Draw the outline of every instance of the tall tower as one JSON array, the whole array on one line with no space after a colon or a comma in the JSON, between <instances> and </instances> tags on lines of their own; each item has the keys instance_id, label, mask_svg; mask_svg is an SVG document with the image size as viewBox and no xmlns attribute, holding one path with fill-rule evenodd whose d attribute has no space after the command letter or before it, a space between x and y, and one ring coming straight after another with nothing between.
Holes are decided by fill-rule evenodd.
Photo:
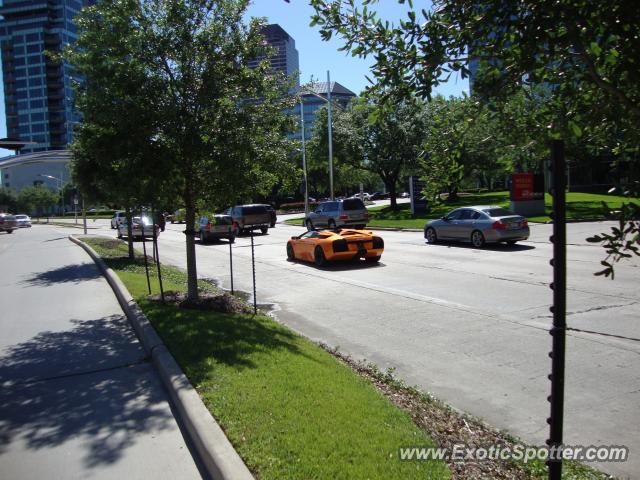
<instances>
[{"instance_id":1,"label":"tall tower","mask_svg":"<svg viewBox=\"0 0 640 480\"><path fill-rule=\"evenodd\" d=\"M60 52L66 45L75 41L77 37L74 18L83 6L95 3L91 0L4 0L0 13L3 18L0 22L0 40L8 137L33 142L21 149L21 153L63 149L71 142L73 126L80 120L72 110L72 82L75 77L68 64L57 64L45 55L45 51Z\"/></svg>"},{"instance_id":2,"label":"tall tower","mask_svg":"<svg viewBox=\"0 0 640 480\"><path fill-rule=\"evenodd\" d=\"M299 86L299 54L295 46L295 40L281 27L277 24L269 24L264 27L262 31L268 45L276 50L275 54L269 58L271 68L275 71L281 72L288 78L295 74L295 87ZM260 61L264 60L264 57L260 57L248 63L252 68L258 65Z\"/></svg>"}]
</instances>

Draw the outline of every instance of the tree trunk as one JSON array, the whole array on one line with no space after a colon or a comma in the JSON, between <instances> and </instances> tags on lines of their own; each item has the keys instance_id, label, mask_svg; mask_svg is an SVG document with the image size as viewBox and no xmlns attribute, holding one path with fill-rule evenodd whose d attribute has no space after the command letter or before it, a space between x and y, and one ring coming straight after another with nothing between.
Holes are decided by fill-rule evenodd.
<instances>
[{"instance_id":1,"label":"tree trunk","mask_svg":"<svg viewBox=\"0 0 640 480\"><path fill-rule=\"evenodd\" d=\"M187 296L189 300L198 300L197 275L197 271L195 245L195 205L191 202L185 202L185 224L186 246L187 280Z\"/></svg>"},{"instance_id":2,"label":"tree trunk","mask_svg":"<svg viewBox=\"0 0 640 480\"><path fill-rule=\"evenodd\" d=\"M382 171L377 171L378 174L382 180L389 195L390 201L390 208L393 210L397 210L397 191L396 184L397 186L398 175L393 173L390 174L386 172Z\"/></svg>"},{"instance_id":3,"label":"tree trunk","mask_svg":"<svg viewBox=\"0 0 640 480\"><path fill-rule=\"evenodd\" d=\"M127 233L128 255L129 259L134 259L133 237L132 232L132 218L133 216L130 207L127 205L125 208L125 212L127 224Z\"/></svg>"}]
</instances>

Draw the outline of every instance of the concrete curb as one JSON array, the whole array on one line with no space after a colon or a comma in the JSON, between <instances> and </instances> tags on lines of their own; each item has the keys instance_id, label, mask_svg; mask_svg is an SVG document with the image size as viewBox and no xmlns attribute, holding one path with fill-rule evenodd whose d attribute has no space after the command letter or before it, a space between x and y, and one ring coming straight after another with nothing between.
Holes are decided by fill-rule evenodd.
<instances>
[{"instance_id":1,"label":"concrete curb","mask_svg":"<svg viewBox=\"0 0 640 480\"><path fill-rule=\"evenodd\" d=\"M170 397L209 475L215 480L248 480L254 478L222 430L203 403L199 396L142 311L117 275L107 266L99 255L88 245L72 235L68 235L70 240L84 249L98 266L112 288L121 306L147 353L151 358Z\"/></svg>"}]
</instances>

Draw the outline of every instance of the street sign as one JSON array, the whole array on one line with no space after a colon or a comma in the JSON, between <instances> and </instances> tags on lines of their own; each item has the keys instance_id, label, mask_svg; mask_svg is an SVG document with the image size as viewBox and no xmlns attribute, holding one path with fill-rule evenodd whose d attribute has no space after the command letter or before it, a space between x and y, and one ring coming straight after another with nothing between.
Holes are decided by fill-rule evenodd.
<instances>
[{"instance_id":1,"label":"street sign","mask_svg":"<svg viewBox=\"0 0 640 480\"><path fill-rule=\"evenodd\" d=\"M411 204L411 212L413 216L419 213L426 213L428 210L428 204L427 199L423 197L422 190L424 186L423 182L416 176L411 176L409 179L409 189Z\"/></svg>"},{"instance_id":2,"label":"street sign","mask_svg":"<svg viewBox=\"0 0 640 480\"><path fill-rule=\"evenodd\" d=\"M512 201L521 201L538 200L544 198L544 177L545 176L531 173L513 173L511 176L511 189L510 196Z\"/></svg>"}]
</instances>

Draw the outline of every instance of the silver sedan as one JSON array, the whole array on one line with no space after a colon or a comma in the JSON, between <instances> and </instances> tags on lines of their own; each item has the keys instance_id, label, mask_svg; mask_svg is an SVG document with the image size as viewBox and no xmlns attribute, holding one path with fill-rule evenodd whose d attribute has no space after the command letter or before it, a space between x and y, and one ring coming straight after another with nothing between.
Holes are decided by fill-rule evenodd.
<instances>
[{"instance_id":1,"label":"silver sedan","mask_svg":"<svg viewBox=\"0 0 640 480\"><path fill-rule=\"evenodd\" d=\"M424 236L428 243L434 243L440 240L455 240L469 242L476 248L481 248L486 243L506 242L508 244L514 244L518 241L527 240L530 234L527 218L515 214L509 210L498 206L473 206L460 208L453 210L440 219L428 222L424 228Z\"/></svg>"},{"instance_id":2,"label":"silver sedan","mask_svg":"<svg viewBox=\"0 0 640 480\"><path fill-rule=\"evenodd\" d=\"M153 224L148 217L137 217L132 217L132 237L137 238L150 237L154 236L154 230L156 238L159 235L159 227L157 224ZM126 221L118 225L118 233L117 237L120 239L128 235L128 227Z\"/></svg>"}]
</instances>

